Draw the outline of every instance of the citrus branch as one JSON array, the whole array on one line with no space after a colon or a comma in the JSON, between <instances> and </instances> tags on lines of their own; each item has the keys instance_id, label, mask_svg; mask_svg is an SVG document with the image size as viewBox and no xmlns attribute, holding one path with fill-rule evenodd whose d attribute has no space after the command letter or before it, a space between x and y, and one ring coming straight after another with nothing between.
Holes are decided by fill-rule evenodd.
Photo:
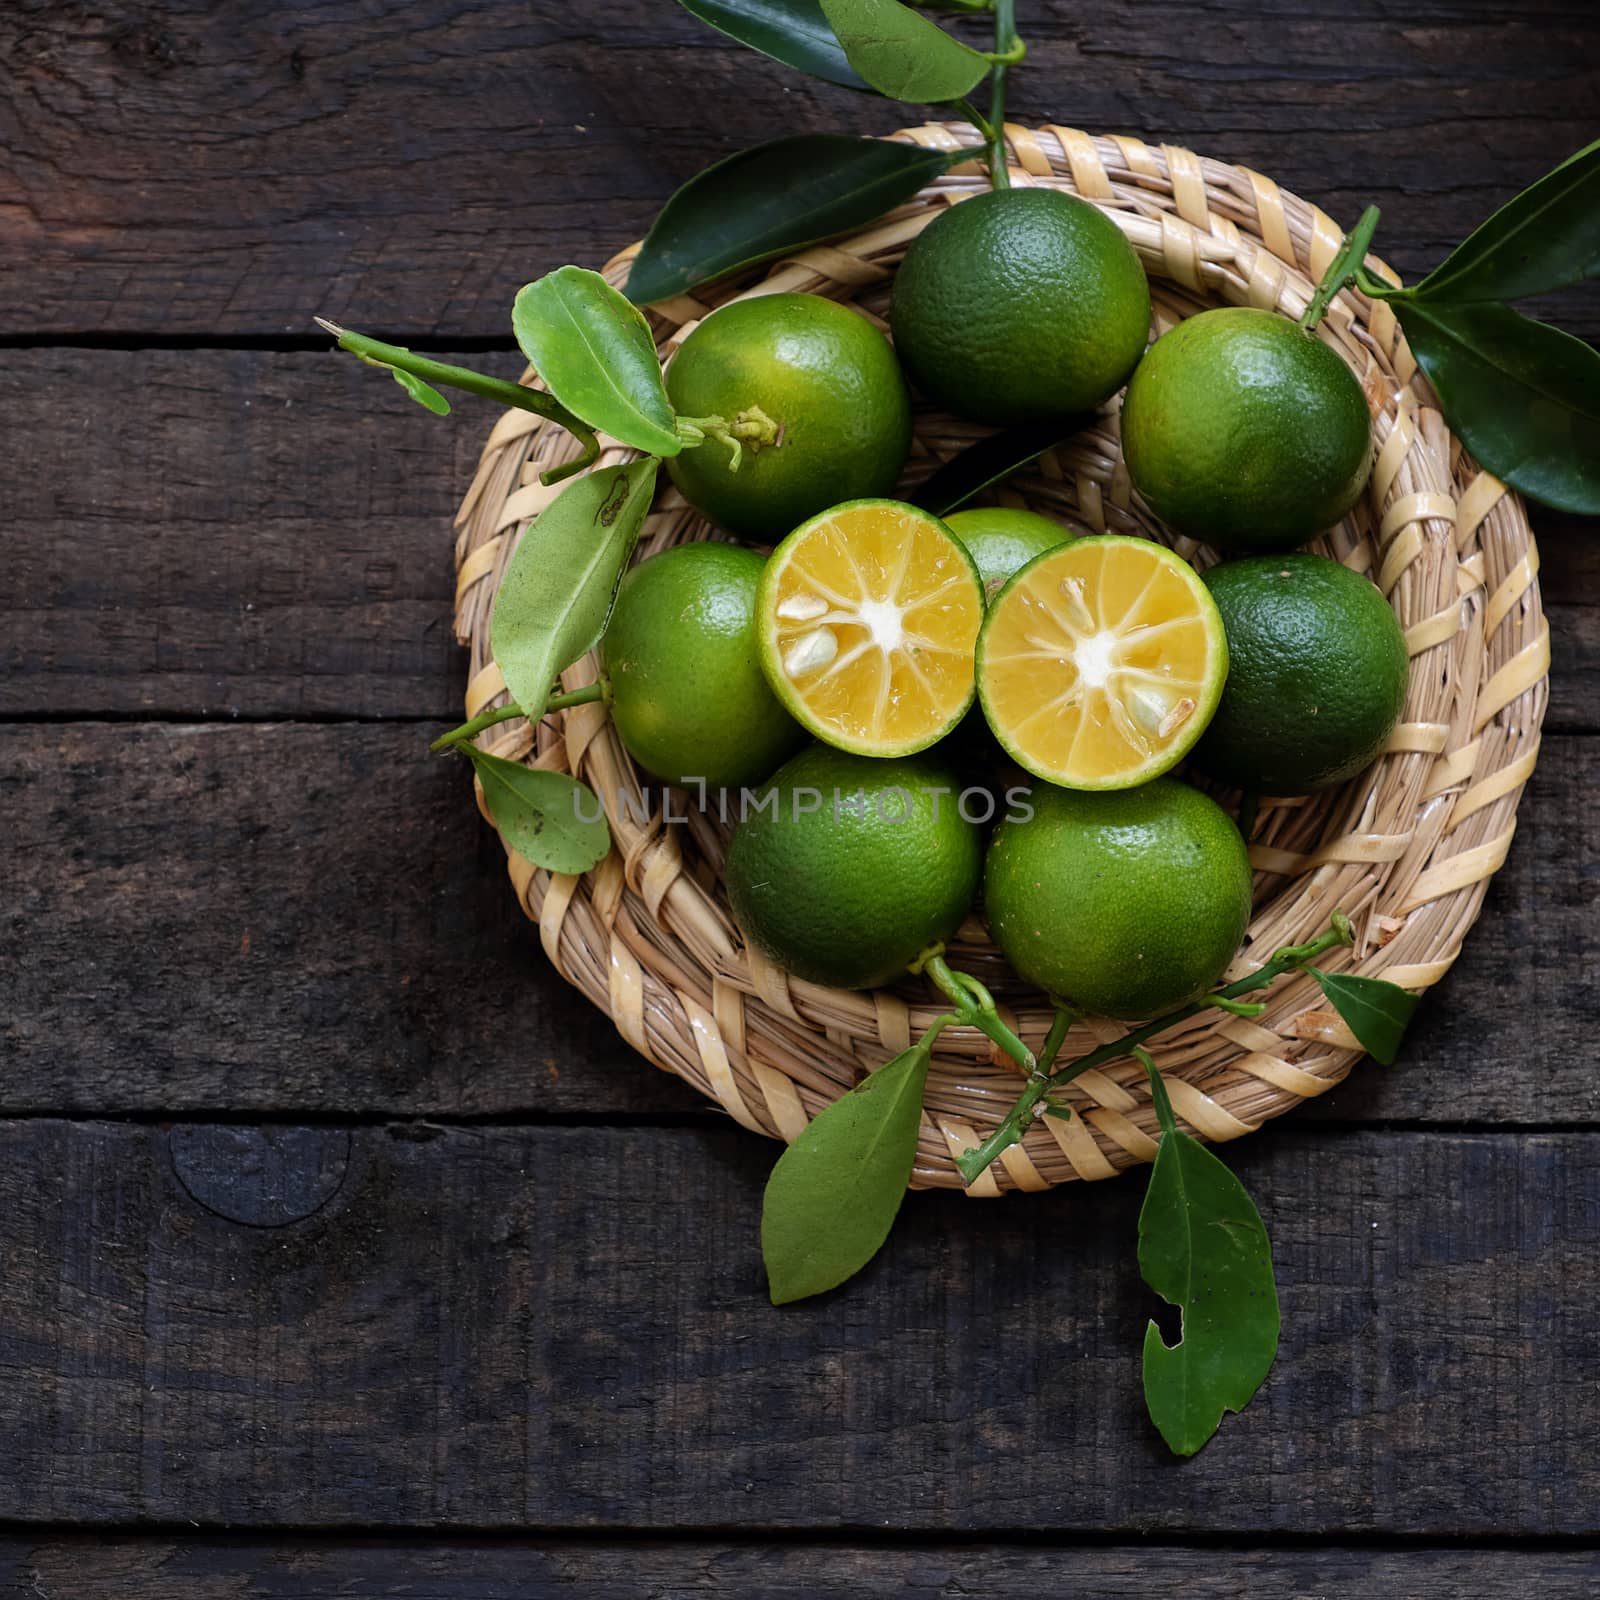
<instances>
[{"instance_id":1,"label":"citrus branch","mask_svg":"<svg viewBox=\"0 0 1600 1600\"><path fill-rule=\"evenodd\" d=\"M979 1029L1027 1072L1033 1073L1037 1065L1035 1056L999 1016L993 999L988 990L975 978L953 971L944 960L941 946L919 958L911 970L925 972L944 995L957 1007L961 1022Z\"/></svg>"},{"instance_id":2,"label":"citrus branch","mask_svg":"<svg viewBox=\"0 0 1600 1600\"><path fill-rule=\"evenodd\" d=\"M549 485L571 476L591 465L599 454L599 443L591 428L547 393L438 361L346 329L319 316L317 325L336 338L338 345L368 364L420 379L425 384L439 384L535 414L571 432L581 445L584 453L578 460L541 473L541 482ZM441 400L435 409L449 410Z\"/></svg>"},{"instance_id":3,"label":"citrus branch","mask_svg":"<svg viewBox=\"0 0 1600 1600\"><path fill-rule=\"evenodd\" d=\"M992 189L1001 190L1010 188L1005 144L1004 121L1006 78L1008 67L1024 60L1026 48L1015 27L1015 0L994 0L982 9L993 9L995 49L985 55L993 65L990 77L990 103L987 116L966 99L955 101L956 108L975 128L984 144Z\"/></svg>"},{"instance_id":4,"label":"citrus branch","mask_svg":"<svg viewBox=\"0 0 1600 1600\"><path fill-rule=\"evenodd\" d=\"M1035 1073L1009 1113L979 1148L967 1150L957 1157L957 1166L970 1186L1004 1150L1019 1141L1037 1113L1035 1109L1051 1089L1065 1084L1083 1073L1129 1054L1148 1039L1214 1005L1228 1002L1269 985L1290 971L1299 970L1334 946L1353 944L1354 938L1350 923L1342 911L1334 911L1329 929L1305 945L1280 947L1266 964L1252 973L1204 997L1142 1025L1054 1071Z\"/></svg>"},{"instance_id":5,"label":"citrus branch","mask_svg":"<svg viewBox=\"0 0 1600 1600\"><path fill-rule=\"evenodd\" d=\"M1352 281L1367 276L1363 267L1380 215L1379 207L1369 206L1333 258L1299 321L1300 326L1307 331L1314 329L1336 294ZM1373 292L1362 282L1363 292Z\"/></svg>"},{"instance_id":6,"label":"citrus branch","mask_svg":"<svg viewBox=\"0 0 1600 1600\"><path fill-rule=\"evenodd\" d=\"M430 745L430 751L438 752L468 743L487 728L525 715L521 705L513 703L486 711L457 728L441 736ZM544 708L547 713L605 699L606 687L605 682L595 682L570 692L552 696Z\"/></svg>"}]
</instances>

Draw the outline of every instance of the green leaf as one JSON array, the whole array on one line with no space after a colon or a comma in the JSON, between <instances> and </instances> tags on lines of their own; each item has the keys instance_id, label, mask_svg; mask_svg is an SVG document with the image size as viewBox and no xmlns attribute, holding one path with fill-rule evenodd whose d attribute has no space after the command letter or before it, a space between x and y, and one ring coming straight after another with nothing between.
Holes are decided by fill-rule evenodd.
<instances>
[{"instance_id":1,"label":"green leaf","mask_svg":"<svg viewBox=\"0 0 1600 1600\"><path fill-rule=\"evenodd\" d=\"M522 287L513 304L513 329L522 351L556 399L591 426L636 449L660 456L676 455L682 448L652 337L642 313L595 272L568 265Z\"/></svg>"},{"instance_id":2,"label":"green leaf","mask_svg":"<svg viewBox=\"0 0 1600 1600\"><path fill-rule=\"evenodd\" d=\"M610 834L599 799L585 786L565 773L534 769L488 754L469 744L462 747L468 755L482 785L486 804L497 828L516 851L536 866L560 873L581 873L603 860L610 848Z\"/></svg>"},{"instance_id":3,"label":"green leaf","mask_svg":"<svg viewBox=\"0 0 1600 1600\"><path fill-rule=\"evenodd\" d=\"M1088 414L1074 418L1029 423L982 438L955 455L912 492L910 501L937 516L948 515L986 488L1016 472L1050 448L1065 441L1089 422Z\"/></svg>"},{"instance_id":4,"label":"green leaf","mask_svg":"<svg viewBox=\"0 0 1600 1600\"><path fill-rule=\"evenodd\" d=\"M821 0L822 9L850 64L868 84L890 98L917 103L941 103L965 97L991 69L988 57L962 43L929 19L896 0Z\"/></svg>"},{"instance_id":5,"label":"green leaf","mask_svg":"<svg viewBox=\"0 0 1600 1600\"><path fill-rule=\"evenodd\" d=\"M1139 1263L1146 1284L1182 1312L1180 1343L1167 1346L1154 1319L1148 1324L1143 1353L1145 1394L1151 1418L1174 1454L1194 1455L1215 1432L1225 1410L1242 1411L1269 1372L1279 1343L1280 1317L1268 1237L1258 1211L1238 1179L1203 1145L1177 1128L1163 1082L1147 1054L1136 1052L1147 1066L1163 1132L1139 1221Z\"/></svg>"},{"instance_id":6,"label":"green leaf","mask_svg":"<svg viewBox=\"0 0 1600 1600\"><path fill-rule=\"evenodd\" d=\"M922 1097L931 1058L931 1042L924 1040L897 1056L821 1112L782 1154L769 1179L764 1196L761 1235L772 1303L782 1304L824 1292L840 1284L868 1263L884 1242L902 1202L913 1167L921 1116Z\"/></svg>"},{"instance_id":7,"label":"green leaf","mask_svg":"<svg viewBox=\"0 0 1600 1600\"><path fill-rule=\"evenodd\" d=\"M1482 224L1411 292L1420 300L1447 300L1453 303L1518 299L1600 275L1600 140L1584 148L1510 201Z\"/></svg>"},{"instance_id":8,"label":"green leaf","mask_svg":"<svg viewBox=\"0 0 1600 1600\"><path fill-rule=\"evenodd\" d=\"M395 382L404 389L413 400L435 415L449 415L451 409L448 401L435 389L413 374L397 368L389 368Z\"/></svg>"},{"instance_id":9,"label":"green leaf","mask_svg":"<svg viewBox=\"0 0 1600 1600\"><path fill-rule=\"evenodd\" d=\"M1405 1030L1419 1002L1418 996L1384 980L1344 974L1329 974L1311 966L1309 971L1330 1003L1366 1051L1385 1066L1393 1064Z\"/></svg>"},{"instance_id":10,"label":"green leaf","mask_svg":"<svg viewBox=\"0 0 1600 1600\"><path fill-rule=\"evenodd\" d=\"M574 480L536 519L523 537L496 594L491 629L491 648L512 696L534 723L542 716L557 675L596 645L607 623L616 589L652 499L658 462L653 457L603 469Z\"/></svg>"},{"instance_id":11,"label":"green leaf","mask_svg":"<svg viewBox=\"0 0 1600 1600\"><path fill-rule=\"evenodd\" d=\"M717 277L863 226L905 200L946 171L953 156L900 142L815 133L781 139L738 152L696 176L676 192L657 217L632 265L626 293L636 304L649 304Z\"/></svg>"},{"instance_id":12,"label":"green leaf","mask_svg":"<svg viewBox=\"0 0 1600 1600\"><path fill-rule=\"evenodd\" d=\"M1600 513L1600 353L1564 332L1495 303L1456 305L1398 295L1391 301L1415 356L1436 391L1446 418L1473 454L1489 470L1516 489L1557 509L1585 514Z\"/></svg>"},{"instance_id":13,"label":"green leaf","mask_svg":"<svg viewBox=\"0 0 1600 1600\"><path fill-rule=\"evenodd\" d=\"M850 65L843 50L824 17L819 0L679 0L688 11L722 33L774 59L814 77L861 91L869 87Z\"/></svg>"}]
</instances>

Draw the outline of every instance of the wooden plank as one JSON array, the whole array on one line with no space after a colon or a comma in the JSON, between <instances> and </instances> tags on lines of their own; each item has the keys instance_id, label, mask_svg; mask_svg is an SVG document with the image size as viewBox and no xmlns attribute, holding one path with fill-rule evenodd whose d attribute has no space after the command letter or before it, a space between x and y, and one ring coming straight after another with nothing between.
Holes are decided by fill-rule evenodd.
<instances>
[{"instance_id":1,"label":"wooden plank","mask_svg":"<svg viewBox=\"0 0 1600 1600\"><path fill-rule=\"evenodd\" d=\"M448 422L432 419L382 376L332 352L293 357L247 352L134 353L46 350L15 352L0 371L0 411L8 417L17 458L34 466L15 483L10 525L28 535L7 540L8 579L0 605L5 671L0 677L0 713L250 716L458 716L466 662L452 638L453 576L450 521L496 412L468 400ZM137 404L142 426L106 428L109 395ZM472 358L487 368L517 375L516 357Z\"/></svg>"},{"instance_id":2,"label":"wooden plank","mask_svg":"<svg viewBox=\"0 0 1600 1600\"><path fill-rule=\"evenodd\" d=\"M77 725L0 727L0 791L6 799L8 911L0 929L0 970L7 971L5 1102L14 1108L179 1110L202 1106L473 1115L520 1106L559 1112L622 1111L696 1111L702 1103L680 1081L641 1062L601 1015L554 973L512 897L500 844L479 824L465 767L426 752L440 724L205 727Z\"/></svg>"},{"instance_id":3,"label":"wooden plank","mask_svg":"<svg viewBox=\"0 0 1600 1600\"><path fill-rule=\"evenodd\" d=\"M1311 1538L1530 1536L1595 1540L1600 1533L1593 1220L1600 1207L1600 1134L1281 1133L1229 1152L1272 1229L1285 1315L1284 1352L1262 1396L1187 1465L1169 1459L1142 1415L1137 1352L1152 1303L1133 1265L1139 1185L1121 1181L995 1205L944 1195L914 1197L883 1256L858 1283L822 1302L777 1310L763 1297L756 1216L771 1149L729 1130L366 1127L350 1133L347 1171L321 1207L289 1226L252 1226L221 1214L161 1127L40 1119L0 1125L0 1263L8 1305L0 1330L0 1517L23 1521L298 1526L777 1530L865 1527L884 1533L1106 1530ZM252 1160L252 1130L239 1129L237 1160Z\"/></svg>"},{"instance_id":4,"label":"wooden plank","mask_svg":"<svg viewBox=\"0 0 1600 1600\"><path fill-rule=\"evenodd\" d=\"M121 1536L0 1540L0 1583L39 1600L292 1600L348 1593L381 1600L543 1600L580 1593L588 1600L654 1600L736 1595L742 1600L856 1600L945 1600L979 1590L997 1600L1027 1600L1071 1590L1109 1600L1181 1593L1192 1600L1236 1600L1243 1595L1339 1596L1339 1600L1451 1600L1518 1600L1526 1594L1587 1600L1600 1586L1600 1559L1594 1551L1451 1549L1217 1549L1146 1544L1020 1548L995 1544L919 1545L913 1548L696 1542L515 1540L494 1543L381 1541L343 1542Z\"/></svg>"},{"instance_id":5,"label":"wooden plank","mask_svg":"<svg viewBox=\"0 0 1600 1600\"><path fill-rule=\"evenodd\" d=\"M12 915L0 920L0 967L9 977L1 1106L9 1110L429 1116L658 1115L700 1111L699 1097L631 1053L600 1013L554 975L512 896L498 843L476 817L463 765L425 754L437 724L205 726L75 724L0 727L0 792L8 825L3 854ZM1600 1122L1593 1044L1600 1022L1594 901L1600 817L1588 799L1600 785L1600 740L1551 737L1523 808L1519 836L1457 967L1427 1001L1396 1069L1368 1067L1302 1114L1344 1121Z\"/></svg>"},{"instance_id":6,"label":"wooden plank","mask_svg":"<svg viewBox=\"0 0 1600 1600\"><path fill-rule=\"evenodd\" d=\"M585 7L465 7L429 0L402 7L156 0L104 26L85 27L71 7L11 7L0 18L0 49L11 68L0 91L2 329L8 333L305 334L312 313L413 334L504 334L515 287L567 259L596 263L642 231L671 190L715 158L777 134L831 128L885 133L922 113L812 82L734 46L672 6L601 0ZM1382 252L1409 274L1434 262L1499 202L1588 140L1600 44L1587 0L1547 0L1537 8L1463 9L1453 0L1418 0L1401 14L1368 0L1317 19L1291 0L1112 0L1092 10L1056 3L1027 7L1028 64L1013 84L1011 115L1178 142L1268 172L1348 224L1368 201L1385 207ZM1580 332L1596 329L1593 302L1580 310Z\"/></svg>"},{"instance_id":7,"label":"wooden plank","mask_svg":"<svg viewBox=\"0 0 1600 1600\"><path fill-rule=\"evenodd\" d=\"M491 409L465 399L448 421L426 415L380 375L332 353L42 351L14 351L0 369L0 404L17 458L35 466L11 486L7 581L0 593L0 716L85 715L300 717L459 717L465 656L452 642L451 519L492 421ZM1552 729L1593 729L1600 691L1600 546L1583 520L1539 516L1546 595L1555 597ZM134 395L145 423L135 430L103 427L108 395ZM516 358L480 355L461 358L514 376Z\"/></svg>"}]
</instances>

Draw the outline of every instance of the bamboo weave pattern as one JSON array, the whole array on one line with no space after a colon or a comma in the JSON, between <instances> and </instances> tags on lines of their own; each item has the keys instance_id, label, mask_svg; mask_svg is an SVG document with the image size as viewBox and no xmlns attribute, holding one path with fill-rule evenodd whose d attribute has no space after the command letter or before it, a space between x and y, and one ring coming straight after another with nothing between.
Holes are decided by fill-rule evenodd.
<instances>
[{"instance_id":1,"label":"bamboo weave pattern","mask_svg":"<svg viewBox=\"0 0 1600 1600\"><path fill-rule=\"evenodd\" d=\"M1517 801L1537 759L1550 654L1534 541L1520 497L1473 463L1450 433L1389 309L1349 289L1338 296L1319 330L1360 376L1373 413L1377 460L1367 497L1341 526L1311 546L1374 578L1395 609L1413 658L1403 718L1375 767L1346 785L1303 800L1264 801L1251 848L1256 902L1246 943L1228 978L1321 931L1335 906L1352 915L1359 944L1326 964L1425 990L1447 972L1513 839ZM508 849L510 880L556 968L609 1014L632 1047L711 1097L749 1130L790 1140L818 1110L906 1045L944 1007L915 981L874 993L846 993L795 981L743 946L719 887L724 831L714 818L640 819L641 780L599 704L551 716L535 731L519 719L496 726L484 741L496 754L579 775L604 797L616 848L582 878L539 871ZM1055 186L1099 204L1131 240L1150 274L1156 333L1211 304L1257 305L1297 317L1344 236L1328 216L1256 172L1130 138L1007 125L1013 183ZM1259 1020L1203 1015L1155 1041L1177 1114L1200 1138L1228 1141L1343 1080L1361 1052L1308 978L1279 983ZM488 651L492 598L522 529L557 494L537 474L576 453L569 435L513 410L493 428L458 516L456 632L471 654L467 717L505 700L504 683ZM714 306L746 295L801 290L848 302L885 330L891 277L908 244L938 212L988 183L978 162L963 164L867 230L652 308L651 321L664 360ZM1156 1123L1141 1067L1131 1061L1084 1074L1067 1090L1072 1119L1044 1118L968 1192L981 1196L1106 1176L1154 1156ZM1011 481L1001 497L1087 528L1166 539L1203 567L1212 554L1165 533L1137 501L1121 458L1114 401L1094 425ZM963 1187L952 1156L993 1128L1020 1088L1013 1066L973 1029L944 1033L929 1081L913 1186ZM951 947L951 962L988 982L1025 1041L1037 1048L1051 1017L1043 997L1012 980L976 918ZM905 482L913 485L985 430L921 408ZM714 533L665 483L640 539L639 556ZM896 137L948 150L975 143L965 125L927 124ZM1073 1027L1062 1061L1123 1030L1093 1018ZM566 689L594 679L592 656L563 675ZM605 268L611 282L624 283L635 246ZM633 454L605 439L602 465Z\"/></svg>"}]
</instances>

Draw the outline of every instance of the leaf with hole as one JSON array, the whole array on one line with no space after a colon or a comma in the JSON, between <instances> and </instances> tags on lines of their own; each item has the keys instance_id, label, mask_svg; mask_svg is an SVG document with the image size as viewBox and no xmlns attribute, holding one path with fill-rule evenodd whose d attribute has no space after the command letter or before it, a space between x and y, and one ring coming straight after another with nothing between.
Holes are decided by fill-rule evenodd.
<instances>
[{"instance_id":1,"label":"leaf with hole","mask_svg":"<svg viewBox=\"0 0 1600 1600\"><path fill-rule=\"evenodd\" d=\"M867 90L870 86L852 69L817 0L679 0L685 9L723 34L807 75L854 89Z\"/></svg>"},{"instance_id":2,"label":"leaf with hole","mask_svg":"<svg viewBox=\"0 0 1600 1600\"><path fill-rule=\"evenodd\" d=\"M1600 512L1600 353L1564 332L1495 303L1458 305L1397 295L1391 300L1416 359L1436 391L1445 417L1478 461L1510 486L1556 509L1592 515Z\"/></svg>"},{"instance_id":3,"label":"leaf with hole","mask_svg":"<svg viewBox=\"0 0 1600 1600\"><path fill-rule=\"evenodd\" d=\"M636 449L660 456L674 456L682 449L651 333L642 313L595 272L568 265L524 286L514 299L513 328L520 348L555 398L587 424Z\"/></svg>"},{"instance_id":4,"label":"leaf with hole","mask_svg":"<svg viewBox=\"0 0 1600 1600\"><path fill-rule=\"evenodd\" d=\"M773 1304L783 1304L833 1289L866 1265L882 1246L902 1203L913 1167L922 1113L922 1098L931 1059L931 1041L924 1039L886 1064L818 1114L780 1157L765 1188L761 1228L762 1247Z\"/></svg>"},{"instance_id":5,"label":"leaf with hole","mask_svg":"<svg viewBox=\"0 0 1600 1600\"><path fill-rule=\"evenodd\" d=\"M483 790L485 802L498 830L515 850L534 865L555 872L574 874L588 870L602 860L610 850L610 835L601 804L592 791L565 773L535 769L492 755L469 744L461 746L470 759Z\"/></svg>"},{"instance_id":6,"label":"leaf with hole","mask_svg":"<svg viewBox=\"0 0 1600 1600\"><path fill-rule=\"evenodd\" d=\"M1333 974L1311 967L1309 971L1328 1000L1365 1050L1384 1066L1393 1065L1406 1028L1419 1002L1419 997L1388 981L1347 974Z\"/></svg>"},{"instance_id":7,"label":"leaf with hole","mask_svg":"<svg viewBox=\"0 0 1600 1600\"><path fill-rule=\"evenodd\" d=\"M1242 1411L1269 1372L1279 1343L1280 1317L1268 1237L1258 1212L1243 1186L1217 1157L1176 1125L1166 1088L1147 1053L1134 1051L1146 1067L1163 1132L1139 1219L1139 1264L1147 1285L1181 1312L1180 1342L1169 1347L1153 1319L1147 1326L1143 1355L1145 1396L1151 1418L1174 1454L1193 1455L1214 1434L1225 1411Z\"/></svg>"},{"instance_id":8,"label":"leaf with hole","mask_svg":"<svg viewBox=\"0 0 1600 1600\"><path fill-rule=\"evenodd\" d=\"M1600 275L1600 140L1585 147L1506 204L1485 221L1409 294L1416 299L1461 302L1507 301L1545 292Z\"/></svg>"},{"instance_id":9,"label":"leaf with hole","mask_svg":"<svg viewBox=\"0 0 1600 1600\"><path fill-rule=\"evenodd\" d=\"M948 169L952 155L904 143L831 134L809 134L780 139L736 153L696 176L674 194L655 220L632 266L626 293L636 304L649 304L723 275L865 225L908 199Z\"/></svg>"},{"instance_id":10,"label":"leaf with hole","mask_svg":"<svg viewBox=\"0 0 1600 1600\"><path fill-rule=\"evenodd\" d=\"M820 0L823 11L852 68L874 88L889 98L914 103L944 103L965 97L991 69L987 56L970 48L923 15L896 0Z\"/></svg>"},{"instance_id":11,"label":"leaf with hole","mask_svg":"<svg viewBox=\"0 0 1600 1600\"><path fill-rule=\"evenodd\" d=\"M496 594L491 629L491 649L512 697L534 723L542 716L557 675L595 646L605 628L618 584L652 500L658 462L651 457L590 473L570 483L524 533Z\"/></svg>"}]
</instances>

